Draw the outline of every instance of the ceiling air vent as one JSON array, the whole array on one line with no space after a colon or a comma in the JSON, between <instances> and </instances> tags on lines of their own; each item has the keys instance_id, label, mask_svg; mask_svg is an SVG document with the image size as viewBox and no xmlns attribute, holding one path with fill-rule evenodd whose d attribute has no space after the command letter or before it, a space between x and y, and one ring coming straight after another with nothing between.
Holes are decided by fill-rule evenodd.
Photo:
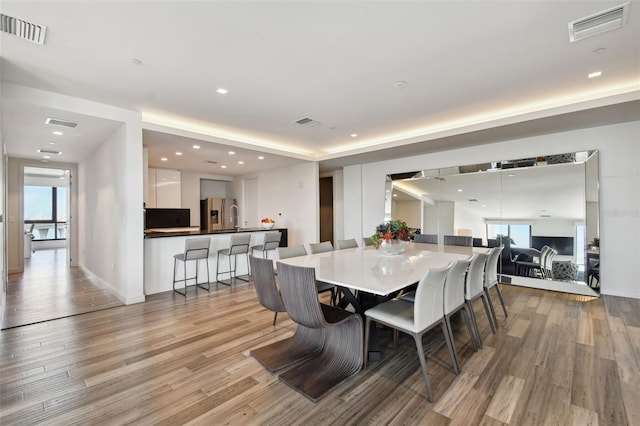
<instances>
[{"instance_id":1,"label":"ceiling air vent","mask_svg":"<svg viewBox=\"0 0 640 426\"><path fill-rule=\"evenodd\" d=\"M218 164L218 162L217 161L209 160L205 160L205 162L212 164Z\"/></svg>"},{"instance_id":2,"label":"ceiling air vent","mask_svg":"<svg viewBox=\"0 0 640 426\"><path fill-rule=\"evenodd\" d=\"M44 154L60 155L61 153L61 151L51 150L42 149L38 149L38 152Z\"/></svg>"},{"instance_id":3,"label":"ceiling air vent","mask_svg":"<svg viewBox=\"0 0 640 426\"><path fill-rule=\"evenodd\" d=\"M42 25L28 22L14 17L8 16L4 14L0 14L0 31L17 36L29 41L40 44L44 44L45 36L47 27Z\"/></svg>"},{"instance_id":4,"label":"ceiling air vent","mask_svg":"<svg viewBox=\"0 0 640 426\"><path fill-rule=\"evenodd\" d=\"M573 21L568 24L570 41L574 42L608 31L620 28L626 24L629 6L629 2L623 4L583 18Z\"/></svg>"},{"instance_id":5,"label":"ceiling air vent","mask_svg":"<svg viewBox=\"0 0 640 426\"><path fill-rule=\"evenodd\" d=\"M466 201L471 202L478 202L478 199L471 198L473 199L469 199Z\"/></svg>"},{"instance_id":6,"label":"ceiling air vent","mask_svg":"<svg viewBox=\"0 0 640 426\"><path fill-rule=\"evenodd\" d=\"M47 118L45 122L46 124L60 126L70 128L75 128L79 125L76 123L64 120L52 118Z\"/></svg>"},{"instance_id":7,"label":"ceiling air vent","mask_svg":"<svg viewBox=\"0 0 640 426\"><path fill-rule=\"evenodd\" d=\"M315 126L320 124L320 122L307 117L300 119L295 121L295 123L301 125L301 126L310 127Z\"/></svg>"}]
</instances>

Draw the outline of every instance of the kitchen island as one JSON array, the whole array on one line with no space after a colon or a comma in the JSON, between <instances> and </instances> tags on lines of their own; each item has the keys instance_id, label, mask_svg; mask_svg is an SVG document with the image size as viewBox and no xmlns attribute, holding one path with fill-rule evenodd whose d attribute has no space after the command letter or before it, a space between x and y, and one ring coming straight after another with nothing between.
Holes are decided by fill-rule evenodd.
<instances>
[{"instance_id":1,"label":"kitchen island","mask_svg":"<svg viewBox=\"0 0 640 426\"><path fill-rule=\"evenodd\" d=\"M250 246L260 245L263 241L265 232L278 231L282 233L280 246L287 246L288 235L287 228L276 228L269 230L259 227L257 228L246 228L212 231L197 230L190 228L179 229L173 228L164 230L154 229L145 231L144 252L144 294L148 295L173 290L173 277L174 255L184 252L185 240L189 238L210 237L211 241L208 263L211 283L216 284L217 250L228 248L231 235L239 233L251 233L251 239ZM247 274L246 263L240 256L238 260L238 275ZM195 275L195 265L189 265L187 272L188 277ZM182 275L182 265L178 265L179 275ZM226 261L223 270L227 270ZM200 278L204 277L201 270ZM269 256L275 255L272 251Z\"/></svg>"}]
</instances>

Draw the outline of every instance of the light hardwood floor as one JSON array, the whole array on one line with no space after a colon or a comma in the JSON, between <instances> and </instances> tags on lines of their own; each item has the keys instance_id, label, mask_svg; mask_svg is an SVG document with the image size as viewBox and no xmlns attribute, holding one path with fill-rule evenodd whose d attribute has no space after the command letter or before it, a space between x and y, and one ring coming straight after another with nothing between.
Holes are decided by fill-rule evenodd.
<instances>
[{"instance_id":1,"label":"light hardwood floor","mask_svg":"<svg viewBox=\"0 0 640 426\"><path fill-rule=\"evenodd\" d=\"M503 289L510 317L506 318L498 311L500 327L496 335L492 335L480 304L476 304L485 348L473 353L462 321L456 321L456 343L461 359L461 373L456 377L451 371L451 361L438 333L428 348L428 364L435 403L428 403L413 340L405 338L395 353L389 344L383 347L382 361L374 362L315 404L280 382L248 355L251 349L291 334L294 326L284 313L275 327L270 324L274 316L257 303L252 285L213 288L210 294L190 287L187 299L170 293L151 295L145 303L100 311L2 331L0 361L0 424L168 424L218 425L227 424L288 424L553 425L640 425L640 300L606 297L598 299L505 285Z\"/></svg>"},{"instance_id":2,"label":"light hardwood floor","mask_svg":"<svg viewBox=\"0 0 640 426\"><path fill-rule=\"evenodd\" d=\"M67 266L66 249L42 249L32 254L31 258L25 259L24 273L11 275L8 281L5 307L0 324L2 329L31 324L83 313L100 310L122 305L119 299L113 295L101 285L85 275L79 268Z\"/></svg>"}]
</instances>

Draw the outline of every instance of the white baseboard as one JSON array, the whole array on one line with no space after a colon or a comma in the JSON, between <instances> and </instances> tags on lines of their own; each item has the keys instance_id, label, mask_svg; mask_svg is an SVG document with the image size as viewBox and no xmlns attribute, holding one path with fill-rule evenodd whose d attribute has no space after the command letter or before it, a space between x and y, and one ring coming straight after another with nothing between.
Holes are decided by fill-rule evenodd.
<instances>
[{"instance_id":1,"label":"white baseboard","mask_svg":"<svg viewBox=\"0 0 640 426\"><path fill-rule=\"evenodd\" d=\"M555 291L588 296L599 297L599 293L592 289L584 283L575 283L571 282L557 281L533 278L518 276L504 275L511 278L511 285Z\"/></svg>"},{"instance_id":2,"label":"white baseboard","mask_svg":"<svg viewBox=\"0 0 640 426\"><path fill-rule=\"evenodd\" d=\"M108 290L112 294L120 300L123 304L128 305L132 304L145 302L145 296L143 295L131 297L127 297L122 294L116 289L108 283L92 272L82 264L78 264L78 267L89 277L96 280Z\"/></svg>"},{"instance_id":3,"label":"white baseboard","mask_svg":"<svg viewBox=\"0 0 640 426\"><path fill-rule=\"evenodd\" d=\"M636 291L637 292L630 291L605 289L601 289L601 294L611 296L622 297L636 299L640 299L640 292Z\"/></svg>"}]
</instances>

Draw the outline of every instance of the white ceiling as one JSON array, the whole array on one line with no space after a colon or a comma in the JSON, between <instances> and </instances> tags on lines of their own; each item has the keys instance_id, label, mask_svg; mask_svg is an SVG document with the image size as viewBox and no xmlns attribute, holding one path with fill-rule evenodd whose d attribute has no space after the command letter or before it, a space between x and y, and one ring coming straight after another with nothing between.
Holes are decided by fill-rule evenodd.
<instances>
[{"instance_id":1,"label":"white ceiling","mask_svg":"<svg viewBox=\"0 0 640 426\"><path fill-rule=\"evenodd\" d=\"M411 149L425 152L479 142L455 136L488 129L520 122L535 123L526 133L554 131L544 118L627 102L632 116L597 111L608 123L638 118L640 91L640 3L632 1L626 27L570 44L567 23L621 3L604 1L561 1L359 2L69 1L1 1L1 13L48 26L44 46L4 34L0 35L2 53L1 76L3 81L140 111L152 132L144 132L151 165L234 175L271 167L297 159L316 160L338 166L348 161L377 159L366 153L382 148L378 155L411 155ZM26 102L3 102L3 132L10 156L41 158L33 152L51 139L50 130L35 120L51 113L82 124L58 139L62 161L76 162L118 124L56 111L44 111ZM230 147L252 159L260 151L272 155L255 166L222 170L217 165L201 170L202 158L182 158L156 164L156 157L170 154L189 141L181 137L161 135L156 126L176 124L183 129L205 126L221 145L206 154L214 161L226 162ZM305 128L293 123L306 116L322 123ZM572 127L595 125L581 115ZM602 70L600 78L587 79L588 72ZM406 88L394 88L396 81L407 81ZM220 86L229 90L225 96L215 92Z\"/></svg>"}]
</instances>

